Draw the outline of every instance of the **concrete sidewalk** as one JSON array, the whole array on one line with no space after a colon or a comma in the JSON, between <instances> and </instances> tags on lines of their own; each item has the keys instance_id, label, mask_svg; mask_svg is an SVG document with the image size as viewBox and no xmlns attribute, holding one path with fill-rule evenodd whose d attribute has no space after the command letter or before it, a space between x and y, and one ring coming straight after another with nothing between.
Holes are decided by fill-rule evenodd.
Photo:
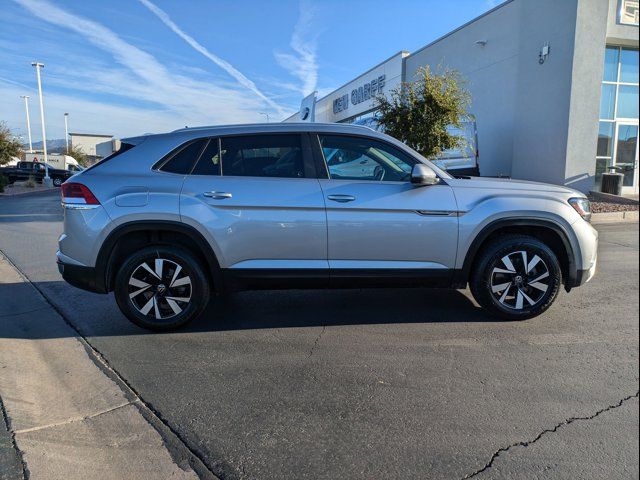
<instances>
[{"instance_id":1,"label":"concrete sidewalk","mask_svg":"<svg viewBox=\"0 0 640 480\"><path fill-rule=\"evenodd\" d=\"M0 433L0 479L21 478L23 465L11 442L11 434L21 454L25 470L31 479L168 479L189 479L198 478L189 461L168 450L165 439L143 416L144 407L133 392L124 390L101 369L82 341L34 287L0 253L0 395L6 411L10 433Z\"/></svg>"}]
</instances>

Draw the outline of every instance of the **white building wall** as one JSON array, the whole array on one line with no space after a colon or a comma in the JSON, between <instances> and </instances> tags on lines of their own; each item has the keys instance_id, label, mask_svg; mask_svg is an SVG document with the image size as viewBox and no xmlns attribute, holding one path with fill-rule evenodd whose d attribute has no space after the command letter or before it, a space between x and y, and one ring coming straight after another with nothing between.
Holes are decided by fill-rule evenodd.
<instances>
[{"instance_id":1,"label":"white building wall","mask_svg":"<svg viewBox=\"0 0 640 480\"><path fill-rule=\"evenodd\" d=\"M428 65L435 70L440 66L458 70L467 81L466 87L471 92L472 100L469 112L476 117L480 158L480 168L482 175L496 176L501 175L508 176L512 174L511 168L517 99L517 57L519 53L519 37L520 31L518 6L516 2L511 2L489 12L483 16L410 55L406 60L406 80L413 81L418 68ZM484 46L477 42L487 42Z\"/></svg>"},{"instance_id":2,"label":"white building wall","mask_svg":"<svg viewBox=\"0 0 640 480\"><path fill-rule=\"evenodd\" d=\"M433 68L441 65L458 70L468 81L467 86L472 96L470 112L476 116L481 175L509 175L515 178L569 185L584 192L593 188L598 124L598 114L605 44L610 43L638 46L638 28L615 24L619 0L512 0L406 58L406 74L409 81L419 66L429 65ZM538 61L543 45L549 45L550 52L543 64Z\"/></svg>"},{"instance_id":3,"label":"white building wall","mask_svg":"<svg viewBox=\"0 0 640 480\"><path fill-rule=\"evenodd\" d=\"M71 145L75 148L79 148L84 154L92 156L106 156L112 153L111 147L112 141L112 136L99 135L81 135L69 134Z\"/></svg>"},{"instance_id":4,"label":"white building wall","mask_svg":"<svg viewBox=\"0 0 640 480\"><path fill-rule=\"evenodd\" d=\"M568 124L566 158L563 172L566 185L585 192L594 189L600 100L600 89L603 76L607 23L603 20L607 18L609 6L607 1L599 0L580 0L578 3L573 55L571 92Z\"/></svg>"}]
</instances>

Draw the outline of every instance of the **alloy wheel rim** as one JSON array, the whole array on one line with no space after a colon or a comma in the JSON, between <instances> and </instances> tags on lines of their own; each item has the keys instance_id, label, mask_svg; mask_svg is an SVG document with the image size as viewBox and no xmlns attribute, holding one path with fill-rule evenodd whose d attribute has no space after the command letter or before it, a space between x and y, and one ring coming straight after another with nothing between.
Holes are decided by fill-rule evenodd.
<instances>
[{"instance_id":1,"label":"alloy wheel rim","mask_svg":"<svg viewBox=\"0 0 640 480\"><path fill-rule=\"evenodd\" d=\"M192 292L192 285L191 278L177 262L163 258L156 258L151 261L143 262L133 270L128 283L128 294L130 300L139 313L149 318L162 321L169 319L183 312L188 306L191 300Z\"/></svg>"},{"instance_id":2,"label":"alloy wheel rim","mask_svg":"<svg viewBox=\"0 0 640 480\"><path fill-rule=\"evenodd\" d=\"M496 262L491 274L491 288L493 297L500 305L513 310L521 310L538 305L545 297L550 287L551 276L548 267L539 255L525 250L519 250L506 255Z\"/></svg>"}]
</instances>

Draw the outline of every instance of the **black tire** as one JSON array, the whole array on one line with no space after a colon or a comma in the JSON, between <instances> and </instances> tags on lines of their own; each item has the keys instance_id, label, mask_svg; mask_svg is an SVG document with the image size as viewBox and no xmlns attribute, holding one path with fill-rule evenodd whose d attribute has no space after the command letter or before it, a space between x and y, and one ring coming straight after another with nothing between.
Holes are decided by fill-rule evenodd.
<instances>
[{"instance_id":1,"label":"black tire","mask_svg":"<svg viewBox=\"0 0 640 480\"><path fill-rule=\"evenodd\" d=\"M145 248L130 255L123 263L116 275L115 282L115 296L117 304L124 315L135 324L146 329L156 331L165 331L182 327L200 315L209 303L210 295L210 285L207 275L193 255L186 250L172 246L160 245ZM161 273L159 277L156 259L161 260L159 269ZM150 269L144 268L145 263ZM131 295L138 291L138 295Z\"/></svg>"},{"instance_id":2,"label":"black tire","mask_svg":"<svg viewBox=\"0 0 640 480\"><path fill-rule=\"evenodd\" d=\"M523 320L540 315L550 307L558 296L562 283L562 275L560 265L555 254L547 245L536 238L524 235L507 235L487 246L479 253L471 273L470 288L475 299L482 307L493 315L508 320Z\"/></svg>"},{"instance_id":3,"label":"black tire","mask_svg":"<svg viewBox=\"0 0 640 480\"><path fill-rule=\"evenodd\" d=\"M58 177L54 177L53 180L53 185L56 187L60 187L64 181L64 180Z\"/></svg>"}]
</instances>

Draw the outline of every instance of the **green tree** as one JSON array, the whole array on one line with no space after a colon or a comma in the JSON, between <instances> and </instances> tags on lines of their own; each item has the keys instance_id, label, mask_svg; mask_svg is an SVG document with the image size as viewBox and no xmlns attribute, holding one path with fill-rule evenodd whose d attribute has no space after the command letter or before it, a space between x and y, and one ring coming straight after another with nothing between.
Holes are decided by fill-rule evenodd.
<instances>
[{"instance_id":1,"label":"green tree","mask_svg":"<svg viewBox=\"0 0 640 480\"><path fill-rule=\"evenodd\" d=\"M81 166L85 167L89 166L89 159L87 155L82 151L81 147L70 145L66 150L65 148L64 154L73 157Z\"/></svg>"},{"instance_id":2,"label":"green tree","mask_svg":"<svg viewBox=\"0 0 640 480\"><path fill-rule=\"evenodd\" d=\"M0 122L0 165L3 165L7 163L14 157L18 157L21 153L22 148L21 144L12 134L5 122Z\"/></svg>"},{"instance_id":3,"label":"green tree","mask_svg":"<svg viewBox=\"0 0 640 480\"><path fill-rule=\"evenodd\" d=\"M414 82L405 82L398 88L392 91L389 99L382 95L376 96L378 123L383 126L386 133L405 143L427 158L433 158L446 149L464 147L464 137L449 133L446 127L451 126L460 128L470 102L470 95L466 89L463 80L457 71L445 69L438 74L432 72L428 67L418 69Z\"/></svg>"}]
</instances>

